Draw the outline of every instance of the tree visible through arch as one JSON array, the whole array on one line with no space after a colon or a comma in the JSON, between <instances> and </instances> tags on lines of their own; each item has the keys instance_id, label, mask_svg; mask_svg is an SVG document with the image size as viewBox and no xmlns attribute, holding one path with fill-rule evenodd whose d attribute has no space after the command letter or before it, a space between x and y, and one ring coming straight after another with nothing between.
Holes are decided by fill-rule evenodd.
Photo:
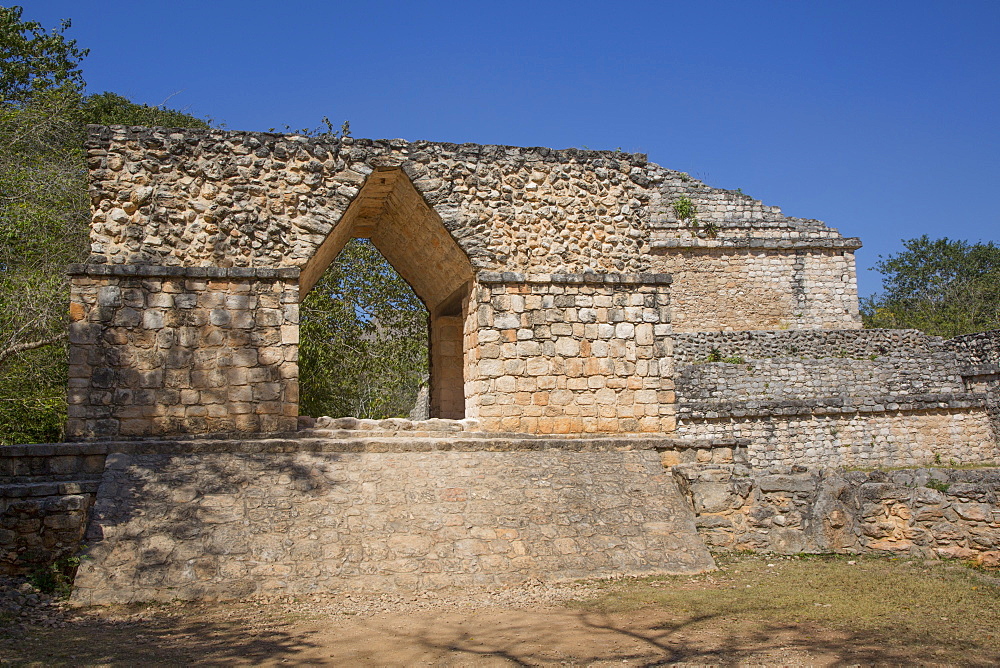
<instances>
[{"instance_id":1,"label":"tree visible through arch","mask_svg":"<svg viewBox=\"0 0 1000 668\"><path fill-rule=\"evenodd\" d=\"M352 239L330 265L302 303L300 313L300 412L305 415L355 416L365 418L405 417L410 411L428 368L427 310L414 292L369 240Z\"/></svg>"},{"instance_id":2,"label":"tree visible through arch","mask_svg":"<svg viewBox=\"0 0 1000 668\"><path fill-rule=\"evenodd\" d=\"M401 168L381 166L371 173L347 211L301 272L299 297L303 299L301 330L300 412L304 414L353 415L360 417L386 417L408 413L425 369L430 375L430 417L458 419L465 417L464 338L473 273L471 263ZM422 350L418 340L420 310L416 304L424 305L427 359L425 368L420 359ZM335 352L338 345L348 356Z\"/></svg>"}]
</instances>

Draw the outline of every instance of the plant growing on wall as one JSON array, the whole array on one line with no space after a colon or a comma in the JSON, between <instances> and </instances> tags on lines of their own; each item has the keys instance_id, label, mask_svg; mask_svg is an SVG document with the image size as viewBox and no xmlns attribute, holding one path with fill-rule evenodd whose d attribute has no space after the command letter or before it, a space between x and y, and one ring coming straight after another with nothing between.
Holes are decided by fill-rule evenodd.
<instances>
[{"instance_id":1,"label":"plant growing on wall","mask_svg":"<svg viewBox=\"0 0 1000 668\"><path fill-rule=\"evenodd\" d=\"M673 211L678 221L684 222L686 221L694 227L698 225L695 215L696 211L695 206L691 200L686 196L681 196L678 200L673 203Z\"/></svg>"},{"instance_id":2,"label":"plant growing on wall","mask_svg":"<svg viewBox=\"0 0 1000 668\"><path fill-rule=\"evenodd\" d=\"M686 196L682 196L673 203L672 207L677 220L701 236L706 236L714 239L718 234L719 229L717 224L710 222L703 225L697 218L696 213L696 207L692 200Z\"/></svg>"}]
</instances>

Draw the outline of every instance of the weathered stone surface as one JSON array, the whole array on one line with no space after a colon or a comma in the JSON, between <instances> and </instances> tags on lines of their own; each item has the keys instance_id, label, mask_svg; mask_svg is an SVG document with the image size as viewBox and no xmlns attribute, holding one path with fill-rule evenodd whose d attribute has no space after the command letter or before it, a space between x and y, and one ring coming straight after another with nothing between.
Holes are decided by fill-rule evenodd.
<instances>
[{"instance_id":1,"label":"weathered stone surface","mask_svg":"<svg viewBox=\"0 0 1000 668\"><path fill-rule=\"evenodd\" d=\"M70 331L75 338L69 366L69 415L66 434L71 438L217 432L268 432L295 431L298 408L297 341L287 342L281 331L290 323L281 310L270 307L297 301L297 269L276 272L220 270L207 282L186 267L163 267L140 278L123 271L129 267L99 267L95 274L89 266L74 268L72 303L77 306Z\"/></svg>"},{"instance_id":2,"label":"weathered stone surface","mask_svg":"<svg viewBox=\"0 0 1000 668\"><path fill-rule=\"evenodd\" d=\"M672 336L678 437L714 440L730 437L749 441L747 459L754 467L924 466L936 463L979 463L1000 461L1000 449L997 444L997 395L981 376L969 377L964 355L982 342L988 347L991 337L977 337L960 346L910 330L828 330L816 331L678 333Z\"/></svg>"},{"instance_id":3,"label":"weathered stone surface","mask_svg":"<svg viewBox=\"0 0 1000 668\"><path fill-rule=\"evenodd\" d=\"M293 429L296 408L297 303L350 237L370 238L430 308L431 370L429 416L478 419L487 431L542 433L671 432L675 425L669 357L671 271L683 278L673 310L684 329L858 327L853 251L860 245L816 221L791 218L740 193L711 189L685 175L648 163L645 156L606 152L289 136L261 133L94 127L90 139L93 214L90 264L74 269L70 435L74 437L116 437L230 431L263 432ZM233 345L232 370L205 364L201 347ZM269 284L284 286L280 299L261 299L256 291ZM262 378L261 369L279 369L284 388ZM792 300L763 297L766 290L792 294ZM217 390L223 380L242 388L225 394ZM114 393L132 390L122 407Z\"/></svg>"},{"instance_id":4,"label":"weathered stone surface","mask_svg":"<svg viewBox=\"0 0 1000 668\"><path fill-rule=\"evenodd\" d=\"M978 554L992 555L1000 544L1000 469L914 469L894 471L846 472L831 469L778 476L757 474L745 466L684 464L673 468L681 484L692 495L699 531L710 546L731 549L763 549L786 554L802 551L828 551L854 553L887 552L932 557L972 558ZM740 502L709 505L697 501L708 493L713 499L727 494Z\"/></svg>"},{"instance_id":5,"label":"weathered stone surface","mask_svg":"<svg viewBox=\"0 0 1000 668\"><path fill-rule=\"evenodd\" d=\"M503 583L533 570L570 575L580 569L580 554L595 555L594 569L639 568L643 559L698 559L658 534L672 526L647 507L619 516L620 501L662 475L648 457L676 468L709 545L787 551L813 548L966 555L996 548L996 490L975 477L934 482L929 473L817 474L805 467L983 463L999 459L1000 332L945 341L908 330L859 330L853 251L861 245L816 221L789 218L739 193L715 190L632 154L542 149L118 127L91 130L93 210L91 264L72 267L69 434L76 438L144 438L88 455L43 445L0 459L10 512L0 538L17 544L16 553L47 555L42 537L79 529L70 515L89 504L86 475L105 475L97 527L106 532L88 596L99 601L115 588L143 597L237 596L252 591L305 591L310 586L440 587L452 570L469 582ZM428 420L298 419L298 302L351 237L370 238L431 311ZM241 442L160 438L181 433L269 432L272 438ZM464 481L470 460L484 471L445 500L449 476ZM520 544L497 533L509 517L538 519L519 526ZM513 479L513 496L497 494L503 476ZM671 514L672 481L658 487ZM548 516L526 505L542 497ZM268 462L282 472L267 478Z\"/></svg>"},{"instance_id":6,"label":"weathered stone surface","mask_svg":"<svg viewBox=\"0 0 1000 668\"><path fill-rule=\"evenodd\" d=\"M471 584L496 586L532 578L553 579L631 573L696 572L713 567L711 559L695 532L693 514L654 451L569 452L549 451L336 453L292 452L281 455L233 451L204 454L123 455L108 463L85 542L91 547L78 576L74 599L87 604L150 600L235 598L256 593L298 593L357 590L407 591Z\"/></svg>"},{"instance_id":7,"label":"weathered stone surface","mask_svg":"<svg viewBox=\"0 0 1000 668\"><path fill-rule=\"evenodd\" d=\"M673 390L664 349L655 345L654 331L663 336L669 333L669 282L658 276L594 275L527 276L504 274L478 277L482 285L473 291L472 302L478 305L475 339L479 345L467 351L467 409L487 431L570 434L609 432L671 432L674 426L672 403L661 392Z\"/></svg>"},{"instance_id":8,"label":"weathered stone surface","mask_svg":"<svg viewBox=\"0 0 1000 668\"><path fill-rule=\"evenodd\" d=\"M861 245L817 221L785 217L777 207L765 206L744 194L711 188L687 175L648 162L645 155L611 152L348 138L336 139L242 132L93 127L88 143L93 165L94 200L92 262L118 264L218 266L304 266L374 172L381 179L394 170L404 172L428 206L435 211L476 268L502 272L640 272L651 270L651 250L688 255L717 247L755 249L766 247L790 259L788 269L773 276L786 283L834 279L829 290L816 293L828 299L839 289L850 311L854 249ZM807 248L832 248L843 266L831 271L807 269L798 279L791 273ZM691 203L693 216L678 221L676 204L683 198ZM393 190L388 187L369 196L373 209ZM257 145L252 158L245 153L246 144ZM842 323L857 319L843 309ZM142 234L129 230L142 222ZM125 214L125 202L137 204Z\"/></svg>"}]
</instances>

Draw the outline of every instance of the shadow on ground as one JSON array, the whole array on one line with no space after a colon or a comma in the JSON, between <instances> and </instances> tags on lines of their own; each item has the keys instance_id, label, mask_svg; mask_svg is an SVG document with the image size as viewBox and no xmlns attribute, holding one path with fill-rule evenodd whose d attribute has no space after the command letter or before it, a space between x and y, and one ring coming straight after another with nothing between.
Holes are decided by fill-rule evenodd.
<instances>
[{"instance_id":1,"label":"shadow on ground","mask_svg":"<svg viewBox=\"0 0 1000 668\"><path fill-rule=\"evenodd\" d=\"M682 664L732 665L749 662L787 665L898 664L985 666L1000 663L1000 653L986 648L942 646L925 637L917 637L901 632L890 637L830 630L817 625L774 623L765 619L741 623L720 616L691 613L676 615L660 607L621 613L602 613L561 608L463 610L459 608L386 613L365 617L327 612L301 612L290 606L223 605L169 606L116 616L105 611L93 611L62 629L32 629L23 634L0 634L0 663L23 665L174 665L194 662L219 666L295 664L366 665L601 665L652 666Z\"/></svg>"}]
</instances>

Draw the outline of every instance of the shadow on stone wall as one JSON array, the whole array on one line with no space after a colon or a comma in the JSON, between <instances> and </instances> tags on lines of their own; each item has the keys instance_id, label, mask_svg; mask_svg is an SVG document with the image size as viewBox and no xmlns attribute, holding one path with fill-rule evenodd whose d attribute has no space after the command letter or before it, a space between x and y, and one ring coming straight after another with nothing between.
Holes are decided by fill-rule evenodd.
<instances>
[{"instance_id":1,"label":"shadow on stone wall","mask_svg":"<svg viewBox=\"0 0 1000 668\"><path fill-rule=\"evenodd\" d=\"M125 576L129 585L174 591L180 598L213 600L212 590L197 583L217 579L226 568L225 559L247 554L252 535L272 529L264 523L267 509L296 513L289 498L291 491L305 500L331 494L338 485L314 465L303 464L292 454L242 454L238 457L217 457L207 453L176 455L115 453L108 455L106 467L83 541L86 548L75 586L84 589L95 584L92 576L109 578L101 586L115 586ZM168 568L180 561L190 576L180 592L181 582L170 582ZM262 483L249 469L272 470L270 493L252 491ZM251 595L256 587L249 577L235 596ZM341 455L329 454L326 458L328 465L336 465ZM245 494L250 498L239 508L237 497Z\"/></svg>"},{"instance_id":2,"label":"shadow on stone wall","mask_svg":"<svg viewBox=\"0 0 1000 668\"><path fill-rule=\"evenodd\" d=\"M960 469L941 468L863 471L824 470L782 474L757 473L739 465L686 464L674 467L674 472L693 505L700 534L712 549L747 549L789 554L800 552L885 553L934 558L943 557L968 559L982 553L1000 550L1000 468Z\"/></svg>"},{"instance_id":3,"label":"shadow on stone wall","mask_svg":"<svg viewBox=\"0 0 1000 668\"><path fill-rule=\"evenodd\" d=\"M74 600L88 604L241 598L260 593L304 594L341 591L414 591L455 586L505 586L533 577L547 580L629 573L699 572L713 567L712 559L697 536L690 510L653 450L579 452L562 450L333 452L225 452L221 444L212 452L110 455L85 540L90 547L77 576Z\"/></svg>"}]
</instances>

